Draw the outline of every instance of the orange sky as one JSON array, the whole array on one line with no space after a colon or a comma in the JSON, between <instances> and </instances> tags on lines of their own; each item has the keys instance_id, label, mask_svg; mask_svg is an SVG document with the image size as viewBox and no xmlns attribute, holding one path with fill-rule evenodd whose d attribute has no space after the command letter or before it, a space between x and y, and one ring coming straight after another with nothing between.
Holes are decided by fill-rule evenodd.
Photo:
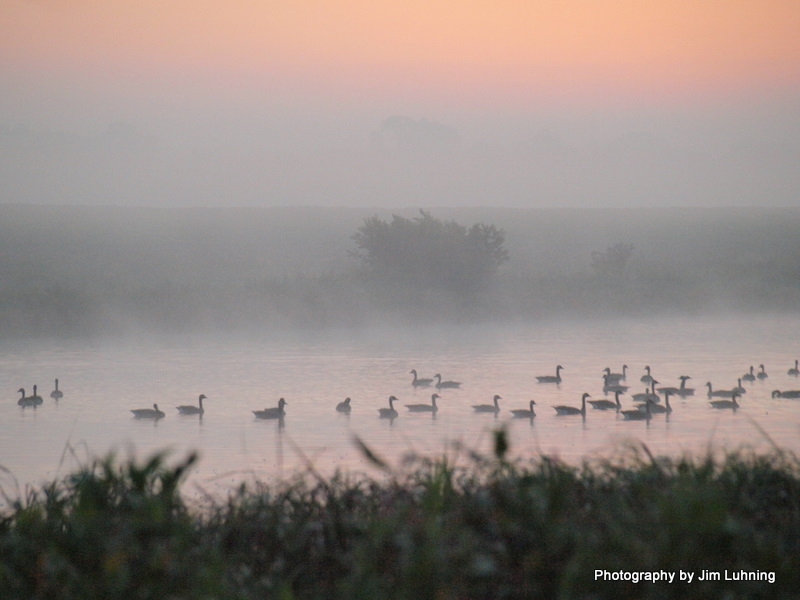
<instances>
[{"instance_id":1,"label":"orange sky","mask_svg":"<svg viewBox=\"0 0 800 600\"><path fill-rule=\"evenodd\" d=\"M270 203L353 204L430 202L521 205L589 204L604 201L617 205L714 203L748 205L764 201L796 205L800 200L800 0L0 0L0 193L16 202L75 202ZM389 116L400 116L413 133L402 157L383 153L400 134L384 128ZM442 140L443 130L459 150L430 157L426 149Z\"/></svg>"},{"instance_id":2,"label":"orange sky","mask_svg":"<svg viewBox=\"0 0 800 600\"><path fill-rule=\"evenodd\" d=\"M205 78L230 82L234 78L269 81L283 89L330 89L344 94L391 93L411 87L419 94L443 95L483 91L497 102L515 102L544 93L557 97L624 94L651 96L713 93L757 89L798 89L800 82L800 5L794 0L469 0L377 2L373 0L295 0L291 1L233 0L2 0L0 7L0 69L12 77L30 78L39 73L67 73L102 80L132 76Z\"/></svg>"}]
</instances>

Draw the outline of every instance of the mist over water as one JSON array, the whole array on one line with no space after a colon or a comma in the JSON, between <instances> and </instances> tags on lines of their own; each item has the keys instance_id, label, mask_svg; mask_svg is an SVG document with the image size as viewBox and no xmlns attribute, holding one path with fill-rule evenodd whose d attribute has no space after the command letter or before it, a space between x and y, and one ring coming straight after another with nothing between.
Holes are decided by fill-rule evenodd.
<instances>
[{"instance_id":1,"label":"mist over water","mask_svg":"<svg viewBox=\"0 0 800 600\"><path fill-rule=\"evenodd\" d=\"M800 211L793 209L598 209L570 210L428 208L433 222L495 225L503 234L508 257L490 278L466 294L464 286L435 284L453 277L446 265L423 282L410 274L376 278L366 270L353 237L369 218L390 222L394 213L418 220L419 210L287 208L186 209L14 206L0 206L0 290L0 322L9 337L61 338L150 334L259 335L264 332L301 330L312 335L326 329L368 328L381 323L443 325L470 322L538 322L544 319L683 314L793 312L799 308ZM630 248L614 266L615 248Z\"/></svg>"}]
</instances>

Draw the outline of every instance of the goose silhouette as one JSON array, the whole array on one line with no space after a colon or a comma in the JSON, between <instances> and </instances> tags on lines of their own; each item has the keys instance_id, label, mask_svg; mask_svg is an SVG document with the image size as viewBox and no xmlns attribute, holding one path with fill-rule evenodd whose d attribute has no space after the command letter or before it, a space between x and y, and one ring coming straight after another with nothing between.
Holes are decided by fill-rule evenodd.
<instances>
[{"instance_id":1,"label":"goose silhouette","mask_svg":"<svg viewBox=\"0 0 800 600\"><path fill-rule=\"evenodd\" d=\"M201 415L204 413L203 400L206 399L206 395L200 394L198 400L198 406L190 405L181 405L176 407L179 413L185 415Z\"/></svg>"},{"instance_id":2,"label":"goose silhouette","mask_svg":"<svg viewBox=\"0 0 800 600\"><path fill-rule=\"evenodd\" d=\"M281 419L286 415L284 407L288 404L282 396L278 402L278 406L276 407L266 408L263 410L252 411L256 418L263 419Z\"/></svg>"},{"instance_id":3,"label":"goose silhouette","mask_svg":"<svg viewBox=\"0 0 800 600\"><path fill-rule=\"evenodd\" d=\"M136 419L159 419L164 417L165 413L159 409L158 404L154 403L153 408L137 409L132 409L131 411Z\"/></svg>"}]
</instances>

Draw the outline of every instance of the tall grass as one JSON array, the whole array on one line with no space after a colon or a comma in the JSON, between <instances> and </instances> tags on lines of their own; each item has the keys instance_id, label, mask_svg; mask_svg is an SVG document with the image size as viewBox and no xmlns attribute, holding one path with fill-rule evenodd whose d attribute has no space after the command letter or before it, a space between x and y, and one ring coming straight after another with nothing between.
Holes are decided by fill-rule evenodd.
<instances>
[{"instance_id":1,"label":"tall grass","mask_svg":"<svg viewBox=\"0 0 800 600\"><path fill-rule=\"evenodd\" d=\"M224 500L189 509L179 490L195 455L171 467L160 454L141 464L106 457L67 477L8 500L9 508L0 519L0 598L217 598L222 599L303 598L800 598L800 464L795 457L776 451L766 456L742 451L721 457L655 458L640 446L613 458L571 466L544 455L527 461L507 461L505 433L498 431L493 457L467 453L466 459L415 457L396 471L372 457L382 472L374 477L338 474L322 479L310 469L280 484L241 485ZM594 570L695 572L693 583L596 582ZM701 570L719 572L736 571L775 573L775 581L696 581Z\"/></svg>"}]
</instances>

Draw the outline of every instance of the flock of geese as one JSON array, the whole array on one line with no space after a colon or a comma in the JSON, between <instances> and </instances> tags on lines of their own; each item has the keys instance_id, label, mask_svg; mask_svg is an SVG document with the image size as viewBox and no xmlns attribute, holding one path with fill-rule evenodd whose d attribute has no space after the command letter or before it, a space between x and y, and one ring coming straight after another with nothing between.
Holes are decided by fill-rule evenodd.
<instances>
[{"instance_id":1,"label":"flock of geese","mask_svg":"<svg viewBox=\"0 0 800 600\"><path fill-rule=\"evenodd\" d=\"M17 393L21 393L21 397L18 400L17 404L22 407L35 407L43 404L44 400L38 393L38 386L33 384L33 394L27 397L24 388L20 388ZM59 380L55 379L54 389L50 394L51 398L57 401L63 397L63 393L59 389Z\"/></svg>"},{"instance_id":2,"label":"flock of geese","mask_svg":"<svg viewBox=\"0 0 800 600\"><path fill-rule=\"evenodd\" d=\"M607 367L602 374L604 394L614 393L614 400L602 399L592 400L589 393L583 393L580 407L565 405L552 406L558 416L580 415L585 417L588 403L594 410L614 410L626 420L650 420L654 414L668 414L672 412L670 396L685 397L694 396L695 389L687 387L688 375L679 376L679 386L655 387L660 383L653 376L649 365L644 368L645 373L640 377L640 382L646 384L646 391L630 395L635 405L628 409L623 409L620 397L628 391L631 386L626 385L628 365L623 365L621 373L614 373ZM421 378L415 368L410 371L412 388L433 388L438 390L431 394L430 403L404 404L409 413L426 413L435 415L438 411L437 400L441 398L439 391L461 388L462 382L443 379L441 374L437 373L431 378ZM757 373L752 366L738 381L738 386L729 390L714 389L710 381L706 383L707 393L711 407L717 409L739 409L738 399L747 391L742 387L742 381L765 380L768 376L762 363ZM261 419L283 419L286 414L287 401L281 397L276 407L251 411L255 417ZM499 415L501 411L499 402L503 398L495 393L490 404L471 405L474 412ZM388 400L388 407L377 408L379 418L393 420L401 414L394 405L400 401L392 394ZM518 419L532 419L536 417L535 400L530 400L527 408L510 409L512 417ZM556 365L555 375L536 376L536 381L541 384L562 383L563 365ZM139 409L132 411L137 418L160 418L165 415L156 405L151 409ZM180 414L202 414L204 394L199 396L198 406L176 406ZM800 390L772 391L772 398L800 398ZM336 412L349 415L352 409L351 398L347 398L335 406ZM786 372L797 377L800 373L796 359L794 367Z\"/></svg>"},{"instance_id":3,"label":"flock of geese","mask_svg":"<svg viewBox=\"0 0 800 600\"><path fill-rule=\"evenodd\" d=\"M632 394L633 406L624 410L619 397L629 391L630 386L626 385L628 365L623 365L621 373L614 373L608 367L602 372L604 394L614 393L614 400L602 399L592 400L590 393L583 393L580 406L560 405L553 406L557 416L579 415L586 417L588 403L594 410L614 410L626 420L650 420L654 414L668 414L672 412L670 396L684 397L694 396L696 389L687 387L688 375L680 375L679 385L658 387L659 381L654 378L649 365L644 368L645 373L638 380L646 386L645 392ZM768 376L762 363L757 373L753 365L738 381L738 385L731 389L714 389L710 381L706 385L710 408L735 410L739 408L738 400L746 391L742 385L743 381L765 380ZM437 399L441 398L438 390L450 388L460 388L461 382L443 380L439 373L428 379L420 378L417 370L411 370L412 380L411 384L414 388L435 387L437 392L432 393L430 404L405 404L407 411L417 413L423 412L435 414L438 410ZM499 402L503 398L499 395L493 395L492 404L471 405L475 413L501 413ZM519 419L532 419L536 417L535 400L530 400L528 407L509 410L512 417ZM394 419L400 415L394 404L399 401L393 394L389 399L389 406L378 409L379 418ZM563 367L557 364L554 375L536 376L536 382L542 384L561 384ZM800 390L772 391L772 398L800 398ZM337 412L349 414L351 410L351 401L349 397L335 407ZM798 360L795 365L786 372L790 375L799 376Z\"/></svg>"},{"instance_id":4,"label":"flock of geese","mask_svg":"<svg viewBox=\"0 0 800 600\"><path fill-rule=\"evenodd\" d=\"M623 365L621 373L612 373L610 368L606 368L602 373L604 394L614 393L614 400L602 399L592 400L590 393L583 393L580 407L565 405L552 406L558 416L580 415L585 417L588 403L594 410L614 410L626 420L649 420L654 414L668 414L672 412L670 396L684 397L694 396L696 389L687 387L688 375L680 375L678 386L655 387L660 383L653 376L649 365L644 367L645 372L640 378L640 382L646 385L646 391L630 395L635 404L630 409L623 409L620 397L628 391L630 386L626 385L628 365ZM762 363L757 374L753 366L738 381L738 385L731 389L714 389L710 381L706 383L708 400L711 408L737 410L739 406L738 400L746 391L741 381L765 380L768 376ZM436 414L438 410L437 400L441 398L438 390L461 387L461 382L443 380L439 373L429 379L421 378L416 370L411 370L412 380L411 384L414 388L435 387L437 391L432 394L430 404L405 404L407 412ZM501 411L499 402L503 398L499 395L494 395L491 404L472 405L474 412L498 415ZM532 419L536 417L535 400L530 400L527 408L510 409L511 417L519 419ZM400 415L394 403L399 401L393 394L389 399L389 406L378 409L379 418L394 419ZM555 375L536 376L537 383L562 383L563 365L556 365ZM800 390L772 391L772 398L800 398ZM349 414L351 410L351 401L349 397L335 407L337 412ZM799 376L797 359L794 367L787 371L788 375ZM286 403L281 399L281 407Z\"/></svg>"},{"instance_id":5,"label":"flock of geese","mask_svg":"<svg viewBox=\"0 0 800 600\"><path fill-rule=\"evenodd\" d=\"M668 414L672 412L670 396L684 398L695 395L695 389L686 386L689 375L680 375L679 385L658 387L659 381L654 378L649 365L644 367L644 373L638 380L645 385L645 392L631 394L630 398L634 403L631 408L623 409L620 397L628 392L627 377L628 365L623 365L621 372L615 373L607 366L602 373L604 395L614 393L614 400L602 399L591 399L590 393L583 393L580 407L567 405L552 406L558 416L580 415L585 418L588 404L595 410L614 411L627 420L650 420L654 414ZM727 389L715 389L710 381L705 384L710 406L715 409L739 409L739 400L746 391L742 383L768 379L764 364L759 364L758 371L752 366L738 379L737 386ZM407 412L436 414L438 410L437 399L441 398L438 392L447 389L460 389L462 382L443 379L439 372L431 378L420 378L415 368L409 372L413 377L411 384L413 388L436 388L436 392L432 393L430 403L406 404ZM276 406L252 411L255 418L281 420L285 417L287 402L281 397ZM37 407L45 401L38 394L38 387L34 384L32 396L26 396L24 387L19 389L18 405L22 407ZM156 403L152 408L131 409L135 419L160 419L166 416ZM181 405L175 407L180 415L203 415L205 394L199 394L197 405ZM502 397L495 394L491 404L472 405L474 412L498 415L501 411L499 403ZM378 416L383 419L396 419L400 414L393 404L400 401L393 394L389 399L389 406L378 408ZM510 409L512 417L518 419L532 419L536 417L534 400L530 400L527 408ZM536 382L542 384L561 384L564 367L557 364L554 375L536 376ZM772 391L772 398L800 398L800 390L776 390ZM351 397L335 405L336 412L349 415L351 411ZM64 397L59 388L59 380L55 378L55 386L49 397L57 401ZM796 377L800 375L800 361L795 360L793 368L788 369L787 374Z\"/></svg>"}]
</instances>

